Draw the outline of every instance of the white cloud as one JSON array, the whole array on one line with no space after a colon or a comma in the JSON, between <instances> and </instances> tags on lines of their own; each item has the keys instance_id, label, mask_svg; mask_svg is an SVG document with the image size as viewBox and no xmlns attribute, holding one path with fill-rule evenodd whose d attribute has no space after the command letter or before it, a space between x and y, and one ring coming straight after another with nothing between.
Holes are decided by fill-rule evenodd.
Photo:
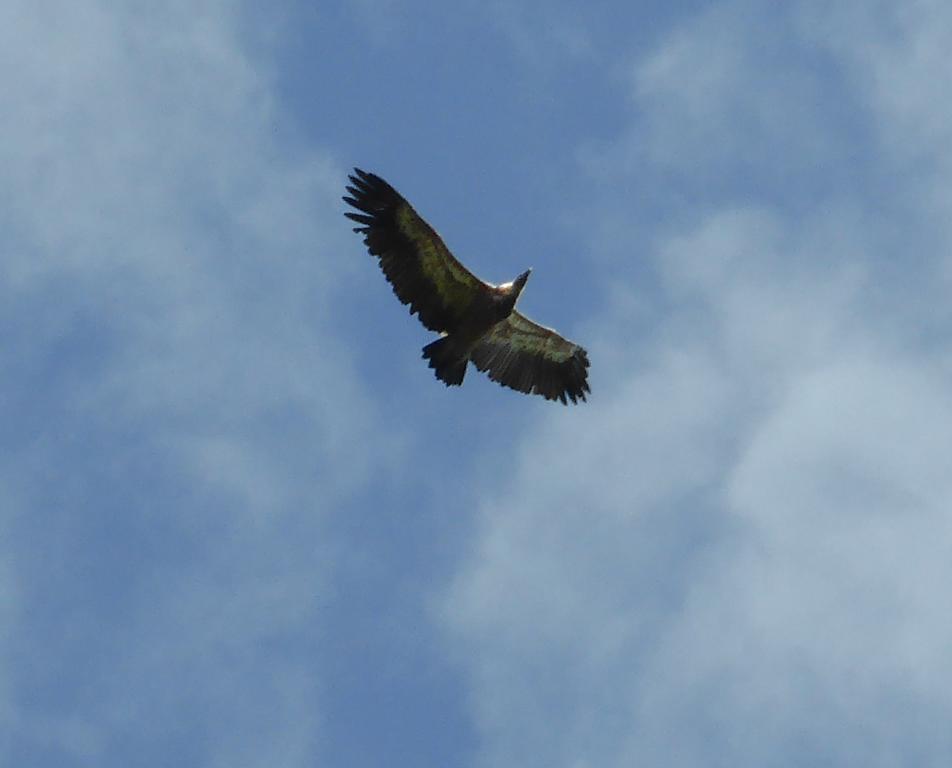
<instances>
[{"instance_id":1,"label":"white cloud","mask_svg":"<svg viewBox=\"0 0 952 768\"><path fill-rule=\"evenodd\" d=\"M638 164L647 160L665 168L703 178L743 170L750 175L770 174L790 177L828 161L840 148L822 125L831 116L823 114L823 72L802 66L802 51L790 34L791 21L787 9L747 2L717 3L673 32L657 49L634 65L632 84L642 130L613 150L608 162L622 160Z\"/></svg>"},{"instance_id":2,"label":"white cloud","mask_svg":"<svg viewBox=\"0 0 952 768\"><path fill-rule=\"evenodd\" d=\"M924 159L931 164L938 157L947 164L952 145L952 115L944 97L952 83L952 75L943 64L944 54L952 40L952 13L946 3L925 0L900 6L887 2L848 2L829 5L818 3L802 3L797 18L804 35L833 52L852 79L868 106L881 120L875 127L881 138L890 145L890 151L900 156Z\"/></svg>"},{"instance_id":3,"label":"white cloud","mask_svg":"<svg viewBox=\"0 0 952 768\"><path fill-rule=\"evenodd\" d=\"M584 15L572 15L564 8L548 3L535 7L534 3L494 2L485 7L493 22L503 34L520 60L533 67L549 66L556 57L569 59L590 58L594 51L594 45Z\"/></svg>"},{"instance_id":4,"label":"white cloud","mask_svg":"<svg viewBox=\"0 0 952 768\"><path fill-rule=\"evenodd\" d=\"M0 361L3 368L7 435L0 479L19 503L5 506L3 528L10 533L0 571L0 593L8 594L1 709L12 755L36 749L54 759L104 761L161 740L202 751L210 765L312 764L320 725L320 679L293 646L281 654L265 653L269 643L305 642L317 629L330 571L322 533L325 518L378 467L389 445L371 432L372 413L351 371L349 353L333 341L335 300L327 277L348 267L334 258L348 234L336 219L341 175L326 158L282 149L274 138L276 117L266 70L244 52L242 19L229 2L176 2L157 5L13 0L0 8L0 93L8 119L0 124L1 296L8 330ZM100 561L111 563L112 577L99 584ZM26 654L46 665L12 665ZM58 696L38 704L52 684Z\"/></svg>"},{"instance_id":5,"label":"white cloud","mask_svg":"<svg viewBox=\"0 0 952 768\"><path fill-rule=\"evenodd\" d=\"M663 294L653 339L632 348L633 324L644 321L640 303L622 295L593 324L607 353L592 355L595 394L587 408L556 416L527 436L512 478L486 501L470 559L448 593L443 615L462 663L470 670L474 712L485 742L479 763L549 766L708 765L944 765L952 756L949 646L952 634L944 587L952 580L949 467L952 403L947 334L922 334L932 308L912 302L908 284L889 283L898 215L880 220L866 188L841 188L788 206L751 205L720 197L679 234L658 234L653 254ZM811 65L793 55L772 69L760 52L746 10L768 5L728 2L681 29L640 70L640 104L661 114L646 118L653 170L676 161L689 171L697 161L744 174L746 146L765 147L763 180L817 154L811 138L825 130L816 110L792 117L767 85L797 80ZM910 210L933 190L907 180L895 191L898 210ZM936 235L909 230L903 244L914 253ZM942 156L945 142L933 130L921 149ZM925 283L935 258L909 260ZM927 99L917 103L926 123L940 123ZM730 144L706 144L700 130L731 137ZM890 54L916 58L918 46ZM634 140L615 147L623 160ZM842 64L836 46L824 53ZM785 146L792 156L769 157ZM909 24L928 25L925 13Z\"/></svg>"},{"instance_id":6,"label":"white cloud","mask_svg":"<svg viewBox=\"0 0 952 768\"><path fill-rule=\"evenodd\" d=\"M868 114L869 132L875 138L881 173L889 187L900 192L892 202L905 213L905 226L917 228L916 239L921 240L940 269L938 291L930 300L940 302L952 283L952 263L946 246L952 236L946 213L952 203L952 186L947 182L952 164L952 110L947 97L952 81L946 62L952 39L952 11L947 4L925 0L908 4L847 2L830 6L806 3L798 18L805 36L836 56ZM919 287L920 294L930 289L928 283ZM948 313L942 309L942 321L947 323Z\"/></svg>"}]
</instances>

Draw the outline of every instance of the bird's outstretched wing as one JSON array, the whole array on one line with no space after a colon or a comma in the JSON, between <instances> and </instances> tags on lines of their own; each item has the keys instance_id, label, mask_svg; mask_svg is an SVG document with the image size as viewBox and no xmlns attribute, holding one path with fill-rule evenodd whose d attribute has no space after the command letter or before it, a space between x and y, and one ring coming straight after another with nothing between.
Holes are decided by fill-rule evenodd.
<instances>
[{"instance_id":1,"label":"bird's outstretched wing","mask_svg":"<svg viewBox=\"0 0 952 768\"><path fill-rule=\"evenodd\" d=\"M549 400L560 400L563 404L586 400L586 393L590 391L587 379L589 362L586 350L580 346L563 338L553 330L537 324L514 310L507 319L498 323L478 342L471 355L471 359L479 370L486 372L491 379L503 385L524 393L539 394Z\"/></svg>"},{"instance_id":2,"label":"bird's outstretched wing","mask_svg":"<svg viewBox=\"0 0 952 768\"><path fill-rule=\"evenodd\" d=\"M455 258L435 231L392 186L376 175L355 168L346 191L351 195L342 199L359 212L345 212L345 216L362 225L353 230L364 235L364 241L370 253L379 259L382 270L402 303L409 305L411 313L417 313L424 326L436 332L451 333L466 318L468 309L481 292L489 292L489 286L474 275Z\"/></svg>"}]
</instances>

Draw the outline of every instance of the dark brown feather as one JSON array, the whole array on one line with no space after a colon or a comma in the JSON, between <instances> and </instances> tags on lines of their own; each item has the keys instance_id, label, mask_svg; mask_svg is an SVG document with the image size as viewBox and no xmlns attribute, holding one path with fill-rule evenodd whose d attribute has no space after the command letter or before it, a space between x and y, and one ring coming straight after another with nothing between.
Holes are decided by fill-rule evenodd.
<instances>
[{"instance_id":1,"label":"dark brown feather","mask_svg":"<svg viewBox=\"0 0 952 768\"><path fill-rule=\"evenodd\" d=\"M342 199L360 213L346 212L346 216L361 225L353 230L364 235L364 241L370 253L378 258L383 271L400 301L410 307L411 313L417 313L424 326L433 331L451 333L466 321L468 308L480 297L486 297L491 287L477 278L454 257L438 235L394 188L374 174L355 169L346 190L351 194Z\"/></svg>"},{"instance_id":2,"label":"dark brown feather","mask_svg":"<svg viewBox=\"0 0 952 768\"><path fill-rule=\"evenodd\" d=\"M507 319L495 325L475 346L471 358L478 369L487 373L492 380L521 392L541 395L549 400L558 400L563 403L585 401L590 389L587 379L588 357L585 349L563 338L553 330L535 323L515 310Z\"/></svg>"},{"instance_id":3,"label":"dark brown feather","mask_svg":"<svg viewBox=\"0 0 952 768\"><path fill-rule=\"evenodd\" d=\"M525 393L537 394L563 403L585 401L589 388L587 377L589 362L586 350L550 329L537 324L513 309L529 272L502 286L492 286L478 279L454 257L437 234L392 187L376 175L355 169L343 201L356 210L344 214L359 225L354 231L364 235L364 241L370 253L375 256L398 298L430 329L444 335L424 348L423 354L438 377L449 386L461 385L469 360L497 383Z\"/></svg>"}]
</instances>

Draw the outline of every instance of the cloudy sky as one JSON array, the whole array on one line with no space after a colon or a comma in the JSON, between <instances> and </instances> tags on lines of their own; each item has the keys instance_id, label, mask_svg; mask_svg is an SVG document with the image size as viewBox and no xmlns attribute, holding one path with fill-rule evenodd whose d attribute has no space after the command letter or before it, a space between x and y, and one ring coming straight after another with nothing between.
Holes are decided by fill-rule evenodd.
<instances>
[{"instance_id":1,"label":"cloudy sky","mask_svg":"<svg viewBox=\"0 0 952 768\"><path fill-rule=\"evenodd\" d=\"M676 3L507 0L442 4L395 0L247 3L218 0L1 0L0 14L0 758L9 766L250 766L616 768L635 766L949 766L952 758L952 239L952 7L937 0L725 0ZM592 358L590 403L569 408L511 392L471 373L462 389L444 389L418 357L430 337L397 301L341 214L344 177L354 164L380 173L404 193L478 275L498 283L534 266L521 309L585 344Z\"/></svg>"}]
</instances>

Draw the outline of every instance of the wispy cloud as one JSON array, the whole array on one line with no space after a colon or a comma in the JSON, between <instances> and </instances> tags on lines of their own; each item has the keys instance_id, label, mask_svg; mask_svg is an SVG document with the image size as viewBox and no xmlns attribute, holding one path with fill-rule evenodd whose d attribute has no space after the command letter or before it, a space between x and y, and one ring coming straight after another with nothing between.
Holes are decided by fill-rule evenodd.
<instances>
[{"instance_id":1,"label":"wispy cloud","mask_svg":"<svg viewBox=\"0 0 952 768\"><path fill-rule=\"evenodd\" d=\"M654 270L660 290L651 339L630 343L644 311L636 286L614 289L614 303L593 323L605 352L596 373L592 407L527 435L511 480L483 506L480 535L443 608L451 636L472 676L474 710L486 743L480 764L619 766L643 763L674 765L944 764L952 754L948 730L952 670L940 649L952 642L952 620L942 601L952 570L943 554L952 544L948 471L952 422L948 334L935 331L933 308L915 303L911 286L929 281L949 247L942 223L915 210L936 188L897 152L854 156L855 170L836 163L836 180L827 185L822 161L830 147L845 146L844 121L825 119L828 94L806 50L813 48L857 106L845 122L861 120L872 142L892 140L877 129L878 120L942 125L943 102L922 98L898 105L851 81L854 59L852 15L828 17L824 35L795 12L787 18L785 56L778 62L751 27L767 4L726 3L681 27L637 68L635 102L645 113L613 149L617 163L632 162L631 148L648 144L630 167L682 190L705 184L711 171L736 175L679 211L680 232L665 223L652 230ZM925 55L921 41L943 38L927 28L949 22L938 6L902 14L905 44L891 40L885 61L861 44L868 67L903 71ZM895 259L939 243L941 252L903 262L919 279L893 283ZM918 135L920 156L942 158L947 148L940 130ZM906 175L891 189L857 182L877 179L885 166ZM868 16L865 38L889 38L888 20ZM787 99L805 93L810 109L794 113ZM783 186L795 167L803 183Z\"/></svg>"},{"instance_id":2,"label":"wispy cloud","mask_svg":"<svg viewBox=\"0 0 952 768\"><path fill-rule=\"evenodd\" d=\"M497 27L503 34L521 61L534 67L549 66L555 59L566 58L571 59L588 57L593 54L593 42L583 16L577 14L574 19L567 8L551 4L493 2L486 6L486 10Z\"/></svg>"},{"instance_id":3,"label":"wispy cloud","mask_svg":"<svg viewBox=\"0 0 952 768\"><path fill-rule=\"evenodd\" d=\"M0 127L2 220L3 416L3 561L0 565L4 610L2 712L8 761L46 754L53 765L78 760L165 764L177 752L184 762L227 765L302 764L314 753L321 712L319 678L300 650L318 630L331 566L322 532L327 516L346 503L388 449L387 438L369 439L373 412L352 372L349 353L334 339L336 299L328 278L347 266L330 260L348 235L335 219L341 174L324 157L275 143L275 111L266 70L245 53L243 20L227 2L116 5L111 3L11 2L0 11L0 91L9 117Z\"/></svg>"}]
</instances>

